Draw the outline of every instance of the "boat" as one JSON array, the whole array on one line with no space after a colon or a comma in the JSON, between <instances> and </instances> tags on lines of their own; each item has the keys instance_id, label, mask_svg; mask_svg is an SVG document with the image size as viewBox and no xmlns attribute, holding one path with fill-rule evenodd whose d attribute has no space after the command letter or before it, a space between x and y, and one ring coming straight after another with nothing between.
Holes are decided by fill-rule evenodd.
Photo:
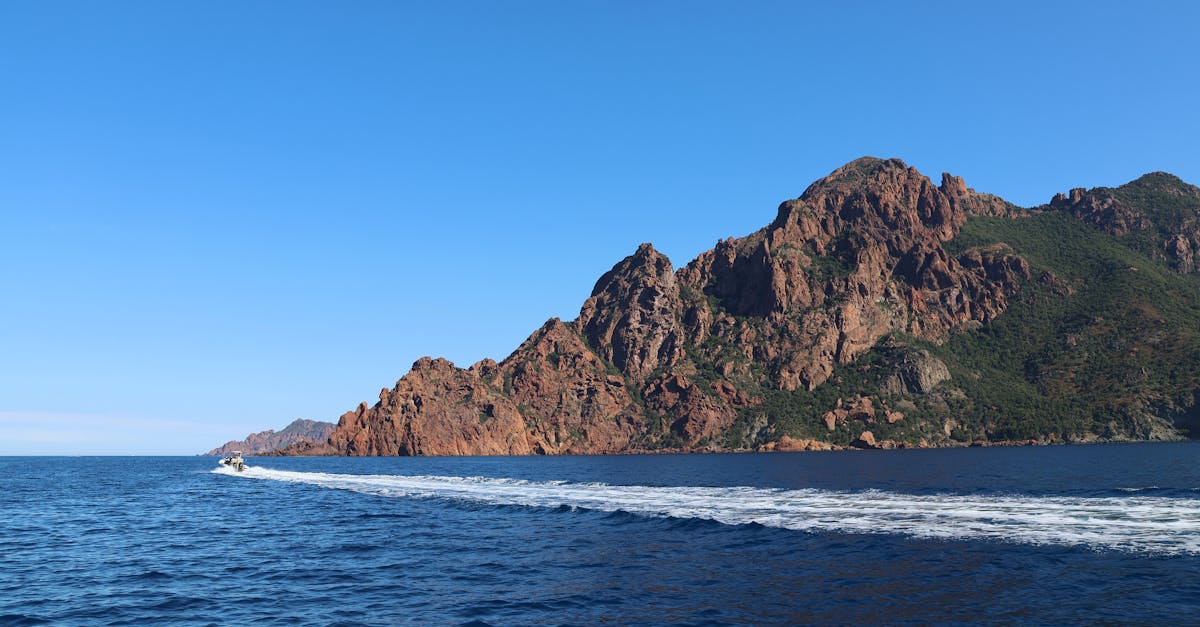
<instances>
[{"instance_id":1,"label":"boat","mask_svg":"<svg viewBox=\"0 0 1200 627\"><path fill-rule=\"evenodd\" d=\"M219 464L230 468L239 472L246 470L246 465L241 451L234 451L219 461Z\"/></svg>"}]
</instances>

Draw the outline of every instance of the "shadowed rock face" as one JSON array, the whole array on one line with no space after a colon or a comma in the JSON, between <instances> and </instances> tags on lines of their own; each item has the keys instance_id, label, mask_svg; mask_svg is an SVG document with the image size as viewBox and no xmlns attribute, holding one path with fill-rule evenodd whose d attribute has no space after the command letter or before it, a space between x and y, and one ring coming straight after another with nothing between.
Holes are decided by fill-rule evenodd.
<instances>
[{"instance_id":1,"label":"shadowed rock face","mask_svg":"<svg viewBox=\"0 0 1200 627\"><path fill-rule=\"evenodd\" d=\"M360 455L457 455L603 453L670 448L718 450L737 442L757 443L770 450L810 450L828 447L814 439L786 437L769 422L738 423L743 411L760 405L772 391L814 390L827 381L837 366L848 364L895 334L938 345L957 333L981 327L1001 315L1031 273L1030 264L1005 244L964 248L952 256L945 247L970 216L1022 220L1032 213L967 187L960 178L945 174L938 185L900 161L864 158L849 163L811 185L799 198L782 203L773 222L744 238L723 240L675 273L669 260L645 243L601 277L573 323L550 319L500 364L486 359L464 370L443 359L423 358L371 407L365 403L344 415L324 446L299 446L291 452ZM878 383L878 395L928 395L954 383L946 365L926 351L914 351L895 365L891 375ZM813 409L813 422L831 431L848 423L909 424L904 413L860 397ZM1110 225L1114 233L1137 227L1139 218L1120 212L1119 198L1110 206L1076 192L1054 202L1083 219ZM861 447L892 447L865 429L857 441ZM1164 244L1162 250L1191 250L1190 241ZM928 431L933 439L953 431L939 423ZM1184 269L1189 252L1172 253Z\"/></svg>"},{"instance_id":2,"label":"shadowed rock face","mask_svg":"<svg viewBox=\"0 0 1200 627\"><path fill-rule=\"evenodd\" d=\"M929 394L939 383L952 379L946 364L932 356L928 351L918 351L903 360L891 375L884 380L881 391L891 395L910 394Z\"/></svg>"},{"instance_id":3,"label":"shadowed rock face","mask_svg":"<svg viewBox=\"0 0 1200 627\"><path fill-rule=\"evenodd\" d=\"M945 176L941 189L901 161L864 158L850 163L809 187L799 199L782 204L772 225L741 240L725 240L680 271L680 284L718 300L717 312L705 311L706 303L694 301L686 319L697 321L689 327L692 344L702 344L713 335L724 353L726 345L755 345L748 359L768 366L779 389L813 388L823 383L837 363L848 363L889 332L900 331L938 342L957 328L978 326L1002 312L1021 279L1029 277L1028 263L1003 249L971 250L956 258L948 255L941 245L955 236L972 207L990 215L1011 211L998 198L974 194L957 178Z\"/></svg>"}]
</instances>

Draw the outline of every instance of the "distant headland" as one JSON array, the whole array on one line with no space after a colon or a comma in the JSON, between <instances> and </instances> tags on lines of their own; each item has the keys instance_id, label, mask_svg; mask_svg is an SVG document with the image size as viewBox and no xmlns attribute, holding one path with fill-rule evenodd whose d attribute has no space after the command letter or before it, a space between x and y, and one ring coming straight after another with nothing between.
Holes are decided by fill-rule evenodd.
<instances>
[{"instance_id":1,"label":"distant headland","mask_svg":"<svg viewBox=\"0 0 1200 627\"><path fill-rule=\"evenodd\" d=\"M280 431L268 430L250 434L245 439L230 441L206 453L206 455L224 456L237 451L252 455L268 453L301 443L325 443L336 426L332 423L303 419L296 419Z\"/></svg>"}]
</instances>

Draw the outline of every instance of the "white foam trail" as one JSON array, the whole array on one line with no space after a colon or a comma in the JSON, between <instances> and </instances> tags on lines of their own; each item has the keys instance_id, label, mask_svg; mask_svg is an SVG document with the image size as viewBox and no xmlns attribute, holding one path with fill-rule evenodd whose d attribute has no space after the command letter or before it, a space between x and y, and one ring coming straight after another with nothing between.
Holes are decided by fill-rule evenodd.
<instances>
[{"instance_id":1,"label":"white foam trail","mask_svg":"<svg viewBox=\"0 0 1200 627\"><path fill-rule=\"evenodd\" d=\"M710 520L733 525L752 523L807 532L892 533L925 538L1002 540L1034 544L1085 545L1100 548L1171 554L1200 554L1200 499L1152 497L1099 498L961 495L914 495L881 491L847 492L811 489L788 490L750 487L676 487L624 486L593 483L543 482L477 477L330 474L249 467L242 473L219 467L215 472L248 478L293 482L389 497L460 499L480 503L552 508L566 506L600 511Z\"/></svg>"}]
</instances>

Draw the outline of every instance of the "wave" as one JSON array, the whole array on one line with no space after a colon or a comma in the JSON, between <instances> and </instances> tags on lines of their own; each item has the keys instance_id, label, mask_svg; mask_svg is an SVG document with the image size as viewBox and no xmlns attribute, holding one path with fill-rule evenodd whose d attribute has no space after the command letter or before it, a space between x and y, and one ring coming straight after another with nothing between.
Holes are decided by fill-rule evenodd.
<instances>
[{"instance_id":1,"label":"wave","mask_svg":"<svg viewBox=\"0 0 1200 627\"><path fill-rule=\"evenodd\" d=\"M651 516L709 520L731 525L755 524L806 532L885 533L936 539L983 539L1046 545L1083 545L1097 548L1165 554L1200 554L1200 499L1141 496L1113 497L1057 497L1009 495L915 495L877 490L849 491L731 487L634 486L476 477L330 474L250 467L242 473L217 468L214 472L252 479L292 482L386 497L458 499L477 503L550 508L565 507Z\"/></svg>"}]
</instances>

